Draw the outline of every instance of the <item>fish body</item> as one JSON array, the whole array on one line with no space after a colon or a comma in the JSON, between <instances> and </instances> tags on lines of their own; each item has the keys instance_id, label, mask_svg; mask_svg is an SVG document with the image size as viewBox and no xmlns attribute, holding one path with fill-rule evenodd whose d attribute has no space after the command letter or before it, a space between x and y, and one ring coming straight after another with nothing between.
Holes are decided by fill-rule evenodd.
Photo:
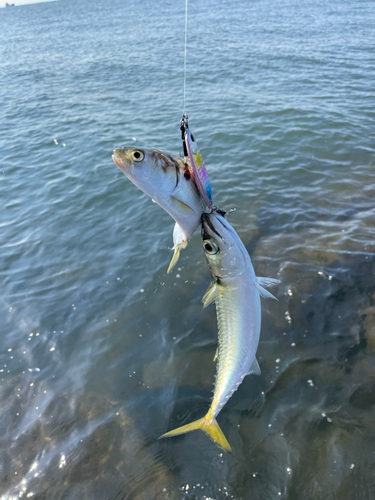
<instances>
[{"instance_id":1,"label":"fish body","mask_svg":"<svg viewBox=\"0 0 375 500\"><path fill-rule=\"evenodd\" d=\"M144 149L138 149L131 147L125 147L114 150L112 158L115 163L126 176L140 189L149 196L171 216L177 222L173 231L174 253L168 272L172 269L178 260L181 248L185 248L189 239L199 225L201 216L205 208L202 198L191 176L190 172L182 158L158 150Z\"/></svg>"},{"instance_id":2,"label":"fish body","mask_svg":"<svg viewBox=\"0 0 375 500\"><path fill-rule=\"evenodd\" d=\"M261 312L260 295L274 298L263 286L271 285L279 281L266 278L257 278L248 253L236 232L224 217L217 212L202 215L202 243L213 280L202 300L204 307L215 301L219 334L218 359L217 370L213 400L206 416L197 421L165 434L161 437L177 435L197 429L202 429L221 447L228 451L232 451L229 444L216 421L216 417L228 400L237 389L247 374L260 374L260 369L256 357L261 325Z\"/></svg>"}]
</instances>

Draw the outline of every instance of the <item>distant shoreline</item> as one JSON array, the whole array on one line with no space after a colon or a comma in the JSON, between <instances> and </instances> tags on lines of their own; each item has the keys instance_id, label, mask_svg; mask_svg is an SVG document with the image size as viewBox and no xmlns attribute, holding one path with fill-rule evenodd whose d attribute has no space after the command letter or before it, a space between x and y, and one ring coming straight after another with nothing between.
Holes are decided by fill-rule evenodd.
<instances>
[{"instance_id":1,"label":"distant shoreline","mask_svg":"<svg viewBox=\"0 0 375 500\"><path fill-rule=\"evenodd\" d=\"M0 5L0 8L15 7L23 6L28 5L39 3L47 3L56 2L60 0L27 0L25 1L19 0L23 3L13 2L15 3L7 2L5 3Z\"/></svg>"}]
</instances>

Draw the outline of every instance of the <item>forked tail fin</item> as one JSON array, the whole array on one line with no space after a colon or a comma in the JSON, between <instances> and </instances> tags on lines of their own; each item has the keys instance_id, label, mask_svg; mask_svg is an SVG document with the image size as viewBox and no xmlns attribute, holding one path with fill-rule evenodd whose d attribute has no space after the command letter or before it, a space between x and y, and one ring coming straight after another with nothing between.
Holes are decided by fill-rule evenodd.
<instances>
[{"instance_id":1,"label":"forked tail fin","mask_svg":"<svg viewBox=\"0 0 375 500\"><path fill-rule=\"evenodd\" d=\"M172 250L174 250L174 253L168 268L167 273L168 274L170 273L173 268L176 264L179 258L180 254L180 249L182 249L186 248L187 244L187 241L182 241L181 243L175 244Z\"/></svg>"},{"instance_id":2,"label":"forked tail fin","mask_svg":"<svg viewBox=\"0 0 375 500\"><path fill-rule=\"evenodd\" d=\"M232 451L230 446L227 440L219 426L215 418L210 419L206 419L204 416L203 418L168 432L164 434L158 438L170 437L186 433L192 431L200 429L204 431L213 441L217 445L223 449L230 452Z\"/></svg>"},{"instance_id":3,"label":"forked tail fin","mask_svg":"<svg viewBox=\"0 0 375 500\"><path fill-rule=\"evenodd\" d=\"M176 264L179 258L180 254L180 247L174 247L174 253L168 268L167 273L168 275L172 270L173 268Z\"/></svg>"}]
</instances>

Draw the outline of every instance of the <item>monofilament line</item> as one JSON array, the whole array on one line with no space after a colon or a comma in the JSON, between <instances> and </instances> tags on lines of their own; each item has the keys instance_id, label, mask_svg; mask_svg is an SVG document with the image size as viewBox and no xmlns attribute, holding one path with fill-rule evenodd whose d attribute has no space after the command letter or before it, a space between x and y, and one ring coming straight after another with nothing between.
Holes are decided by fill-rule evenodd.
<instances>
[{"instance_id":1,"label":"monofilament line","mask_svg":"<svg viewBox=\"0 0 375 500\"><path fill-rule=\"evenodd\" d=\"M184 89L183 106L183 110L185 113L185 104L186 84L186 71L187 51L187 14L188 4L188 0L186 0L185 13L185 45L184 64Z\"/></svg>"}]
</instances>

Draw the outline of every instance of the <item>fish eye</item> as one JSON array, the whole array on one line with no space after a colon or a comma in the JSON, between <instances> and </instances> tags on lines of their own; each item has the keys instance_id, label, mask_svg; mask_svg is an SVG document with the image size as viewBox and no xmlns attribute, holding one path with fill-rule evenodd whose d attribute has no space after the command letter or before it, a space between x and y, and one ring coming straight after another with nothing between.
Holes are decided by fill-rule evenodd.
<instances>
[{"instance_id":1,"label":"fish eye","mask_svg":"<svg viewBox=\"0 0 375 500\"><path fill-rule=\"evenodd\" d=\"M143 152L140 150L133 150L131 154L134 161L139 162L143 160L145 156Z\"/></svg>"},{"instance_id":2,"label":"fish eye","mask_svg":"<svg viewBox=\"0 0 375 500\"><path fill-rule=\"evenodd\" d=\"M214 255L218 253L219 252L219 248L217 244L212 240L206 240L203 245L204 249L205 252L210 255Z\"/></svg>"}]
</instances>

